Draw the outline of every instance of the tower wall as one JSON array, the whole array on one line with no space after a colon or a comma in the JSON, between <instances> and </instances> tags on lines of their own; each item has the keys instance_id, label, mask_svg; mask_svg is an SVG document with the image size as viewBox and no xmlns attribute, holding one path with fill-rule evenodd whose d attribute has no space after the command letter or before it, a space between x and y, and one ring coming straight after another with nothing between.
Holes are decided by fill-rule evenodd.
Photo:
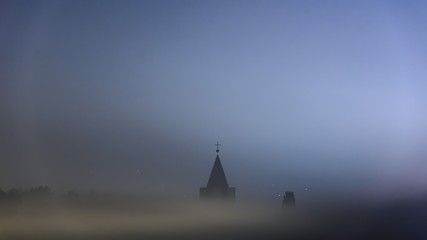
<instances>
[{"instance_id":1,"label":"tower wall","mask_svg":"<svg viewBox=\"0 0 427 240\"><path fill-rule=\"evenodd\" d=\"M203 200L220 200L235 201L235 189L234 187L224 188L213 188L201 187L200 190L200 199Z\"/></svg>"}]
</instances>

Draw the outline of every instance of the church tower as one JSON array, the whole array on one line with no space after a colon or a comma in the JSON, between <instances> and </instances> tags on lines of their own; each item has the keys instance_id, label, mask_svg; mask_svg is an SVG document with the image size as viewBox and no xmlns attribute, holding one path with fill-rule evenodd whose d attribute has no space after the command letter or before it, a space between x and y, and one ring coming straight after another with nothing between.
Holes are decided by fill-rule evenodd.
<instances>
[{"instance_id":1,"label":"church tower","mask_svg":"<svg viewBox=\"0 0 427 240\"><path fill-rule=\"evenodd\" d=\"M235 201L235 187L229 187L222 165L219 156L219 147L220 145L217 141L216 147L217 145L217 151L216 149L217 154L210 176L206 187L200 187L200 200L224 200Z\"/></svg>"}]
</instances>

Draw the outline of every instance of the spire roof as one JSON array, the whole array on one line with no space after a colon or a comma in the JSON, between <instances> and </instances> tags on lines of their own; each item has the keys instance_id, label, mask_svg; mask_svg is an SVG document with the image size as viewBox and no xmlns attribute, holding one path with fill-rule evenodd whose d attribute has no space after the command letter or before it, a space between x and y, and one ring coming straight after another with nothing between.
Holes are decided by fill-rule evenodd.
<instances>
[{"instance_id":1,"label":"spire roof","mask_svg":"<svg viewBox=\"0 0 427 240\"><path fill-rule=\"evenodd\" d=\"M222 165L220 160L219 155L217 155L211 172L210 176L208 181L207 188L228 188L228 184Z\"/></svg>"}]
</instances>

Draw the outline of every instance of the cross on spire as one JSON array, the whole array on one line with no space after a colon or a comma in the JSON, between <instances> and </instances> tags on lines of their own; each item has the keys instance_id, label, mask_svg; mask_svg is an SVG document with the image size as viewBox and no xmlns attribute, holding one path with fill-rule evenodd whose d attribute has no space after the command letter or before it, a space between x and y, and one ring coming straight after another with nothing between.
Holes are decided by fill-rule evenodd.
<instances>
[{"instance_id":1,"label":"cross on spire","mask_svg":"<svg viewBox=\"0 0 427 240\"><path fill-rule=\"evenodd\" d=\"M219 153L219 146L221 146L221 144L219 144L218 140L216 144L213 144L217 147L216 152Z\"/></svg>"}]
</instances>

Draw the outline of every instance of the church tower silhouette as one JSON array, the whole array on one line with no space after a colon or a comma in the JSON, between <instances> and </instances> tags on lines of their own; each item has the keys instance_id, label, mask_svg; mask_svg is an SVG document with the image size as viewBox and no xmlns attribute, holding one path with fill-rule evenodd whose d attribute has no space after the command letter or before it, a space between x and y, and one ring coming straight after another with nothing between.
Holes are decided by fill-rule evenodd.
<instances>
[{"instance_id":1,"label":"church tower silhouette","mask_svg":"<svg viewBox=\"0 0 427 240\"><path fill-rule=\"evenodd\" d=\"M200 187L200 200L228 200L235 201L235 187L229 187L222 165L219 156L219 148L220 144L217 142L216 147L217 145L217 151L216 149L217 154L210 176L206 187Z\"/></svg>"}]
</instances>

